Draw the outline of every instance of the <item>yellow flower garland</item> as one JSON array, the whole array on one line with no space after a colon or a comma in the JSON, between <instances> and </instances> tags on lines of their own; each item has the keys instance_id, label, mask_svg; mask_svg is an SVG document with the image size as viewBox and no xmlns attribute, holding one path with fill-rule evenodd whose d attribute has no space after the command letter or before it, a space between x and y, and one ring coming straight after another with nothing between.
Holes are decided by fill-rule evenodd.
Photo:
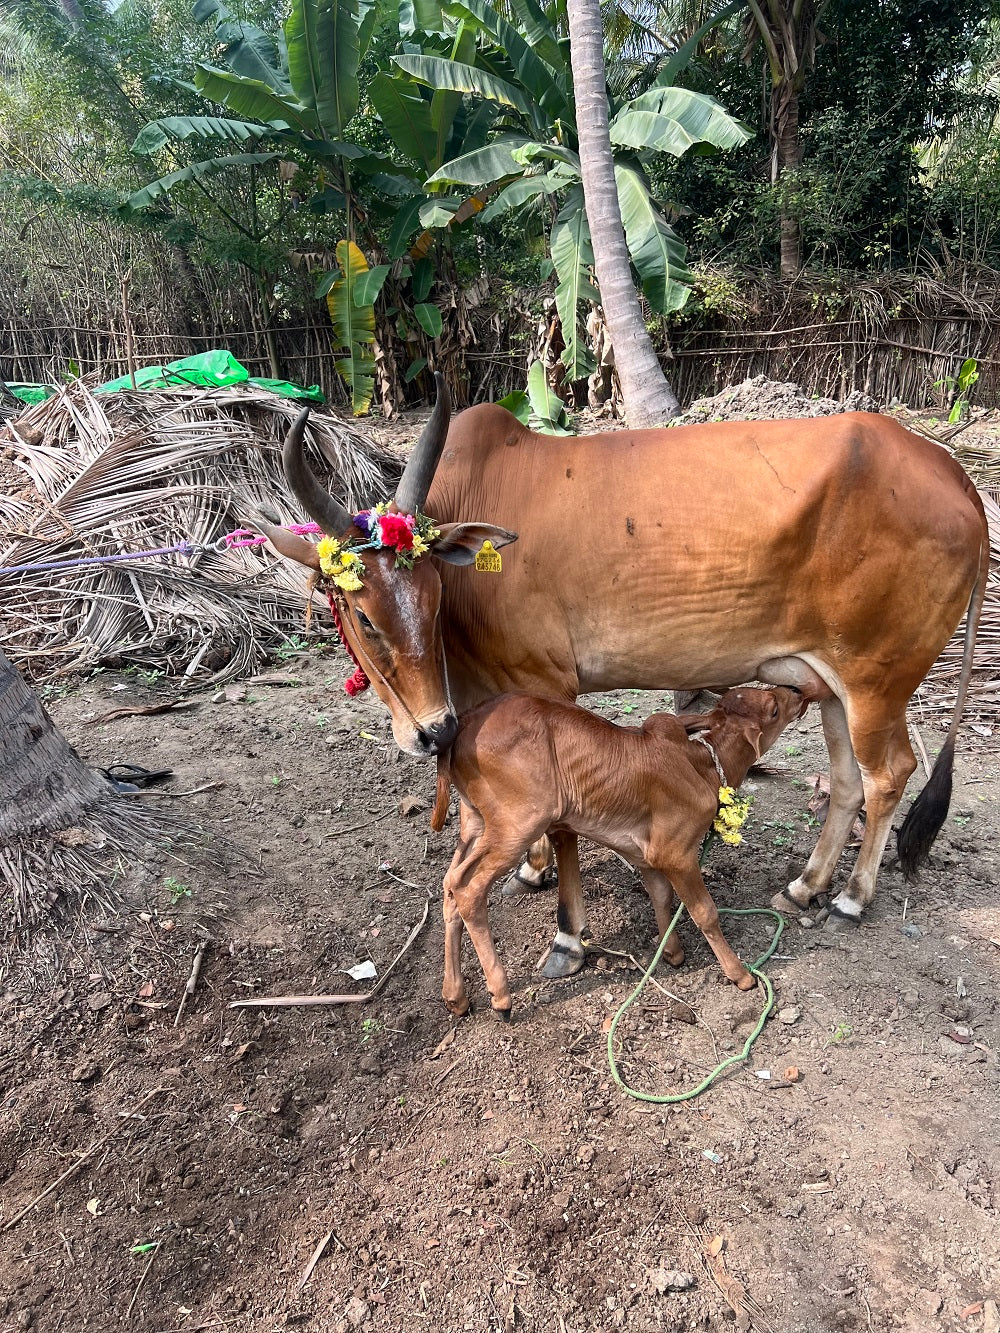
<instances>
[{"instance_id":1,"label":"yellow flower garland","mask_svg":"<svg viewBox=\"0 0 1000 1333\"><path fill-rule=\"evenodd\" d=\"M741 845L742 836L739 830L748 817L751 803L751 797L738 798L736 791L732 787L724 786L719 789L719 808L712 827L721 840L731 846Z\"/></svg>"}]
</instances>

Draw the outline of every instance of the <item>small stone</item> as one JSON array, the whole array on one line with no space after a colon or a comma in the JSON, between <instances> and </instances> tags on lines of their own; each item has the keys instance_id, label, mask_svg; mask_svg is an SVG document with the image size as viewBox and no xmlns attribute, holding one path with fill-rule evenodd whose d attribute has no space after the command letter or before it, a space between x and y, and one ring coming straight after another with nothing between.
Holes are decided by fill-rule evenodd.
<instances>
[{"instance_id":1,"label":"small stone","mask_svg":"<svg viewBox=\"0 0 1000 1333\"><path fill-rule=\"evenodd\" d=\"M787 1025L793 1025L801 1019L802 1013L801 1007L797 1006L788 1006L781 1009L777 1016L780 1023Z\"/></svg>"},{"instance_id":2,"label":"small stone","mask_svg":"<svg viewBox=\"0 0 1000 1333\"><path fill-rule=\"evenodd\" d=\"M364 1300L355 1295L350 1300L345 1311L347 1321L350 1328L357 1329L367 1322L370 1316L370 1308Z\"/></svg>"},{"instance_id":3,"label":"small stone","mask_svg":"<svg viewBox=\"0 0 1000 1333\"><path fill-rule=\"evenodd\" d=\"M557 1212L561 1213L565 1211L569 1208L572 1197L572 1189L566 1189L553 1195L553 1204Z\"/></svg>"},{"instance_id":4,"label":"small stone","mask_svg":"<svg viewBox=\"0 0 1000 1333\"><path fill-rule=\"evenodd\" d=\"M99 1075L100 1071L99 1067L92 1061L85 1061L76 1066L71 1074L71 1081L78 1082L88 1082L95 1078Z\"/></svg>"},{"instance_id":5,"label":"small stone","mask_svg":"<svg viewBox=\"0 0 1000 1333\"><path fill-rule=\"evenodd\" d=\"M113 1001L113 996L107 992L101 992L93 995L88 998L88 1006L92 1011L97 1012L109 1006Z\"/></svg>"},{"instance_id":6,"label":"small stone","mask_svg":"<svg viewBox=\"0 0 1000 1333\"><path fill-rule=\"evenodd\" d=\"M225 690L220 690L211 696L211 702L215 704L225 702L226 698Z\"/></svg>"},{"instance_id":7,"label":"small stone","mask_svg":"<svg viewBox=\"0 0 1000 1333\"><path fill-rule=\"evenodd\" d=\"M900 933L911 939L917 939L921 937L923 932L919 926L912 922L908 922L900 927Z\"/></svg>"},{"instance_id":8,"label":"small stone","mask_svg":"<svg viewBox=\"0 0 1000 1333\"><path fill-rule=\"evenodd\" d=\"M654 1290L660 1295L668 1291L684 1291L695 1287L695 1276L689 1272L678 1270L669 1270L662 1268L648 1270L647 1277Z\"/></svg>"},{"instance_id":9,"label":"small stone","mask_svg":"<svg viewBox=\"0 0 1000 1333\"><path fill-rule=\"evenodd\" d=\"M30 1308L26 1308L19 1311L17 1315L17 1324L18 1328L26 1330L31 1328L34 1322L34 1312Z\"/></svg>"},{"instance_id":10,"label":"small stone","mask_svg":"<svg viewBox=\"0 0 1000 1333\"><path fill-rule=\"evenodd\" d=\"M577 1163L583 1166L588 1166L592 1164L596 1155L596 1151L592 1145L581 1145L577 1150L575 1156Z\"/></svg>"}]
</instances>

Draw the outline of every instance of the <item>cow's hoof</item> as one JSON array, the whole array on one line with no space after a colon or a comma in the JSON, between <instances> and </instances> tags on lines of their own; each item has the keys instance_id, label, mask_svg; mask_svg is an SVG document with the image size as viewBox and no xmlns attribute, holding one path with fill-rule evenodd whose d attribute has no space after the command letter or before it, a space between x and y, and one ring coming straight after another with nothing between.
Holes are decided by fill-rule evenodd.
<instances>
[{"instance_id":1,"label":"cow's hoof","mask_svg":"<svg viewBox=\"0 0 1000 1333\"><path fill-rule=\"evenodd\" d=\"M754 989L757 985L757 979L752 973L746 972L743 977L735 979L734 983L739 990L746 992Z\"/></svg>"},{"instance_id":2,"label":"cow's hoof","mask_svg":"<svg viewBox=\"0 0 1000 1333\"><path fill-rule=\"evenodd\" d=\"M498 1020L505 1024L510 1024L512 1013L512 1007L507 1008L494 1008L493 1012Z\"/></svg>"},{"instance_id":3,"label":"cow's hoof","mask_svg":"<svg viewBox=\"0 0 1000 1333\"><path fill-rule=\"evenodd\" d=\"M540 969L542 976L548 979L564 979L579 973L585 966L585 956L583 952L577 953L557 944L552 947L540 963Z\"/></svg>"},{"instance_id":4,"label":"cow's hoof","mask_svg":"<svg viewBox=\"0 0 1000 1333\"><path fill-rule=\"evenodd\" d=\"M555 875L544 871L537 880L529 877L536 873L529 870L528 874L523 874L521 870L517 870L508 877L501 891L502 897L517 897L527 894L541 892L554 886L556 882Z\"/></svg>"},{"instance_id":5,"label":"cow's hoof","mask_svg":"<svg viewBox=\"0 0 1000 1333\"><path fill-rule=\"evenodd\" d=\"M848 933L858 930L861 920L860 916L843 911L835 903L830 906L823 925L824 931L829 934Z\"/></svg>"},{"instance_id":6,"label":"cow's hoof","mask_svg":"<svg viewBox=\"0 0 1000 1333\"><path fill-rule=\"evenodd\" d=\"M467 1016L470 1010L470 1002L467 996L457 1000L449 1000L443 996L446 1007L451 1015L456 1018L461 1018Z\"/></svg>"},{"instance_id":7,"label":"cow's hoof","mask_svg":"<svg viewBox=\"0 0 1000 1333\"><path fill-rule=\"evenodd\" d=\"M771 898L771 907L782 914L797 918L810 911L809 905L800 905L785 892L778 892Z\"/></svg>"}]
</instances>

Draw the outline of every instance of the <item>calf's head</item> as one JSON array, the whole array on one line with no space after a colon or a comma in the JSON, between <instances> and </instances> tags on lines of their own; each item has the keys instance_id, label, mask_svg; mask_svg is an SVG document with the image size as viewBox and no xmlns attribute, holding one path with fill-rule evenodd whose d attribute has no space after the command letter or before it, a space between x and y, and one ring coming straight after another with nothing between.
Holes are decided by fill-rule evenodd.
<instances>
[{"instance_id":1,"label":"calf's head","mask_svg":"<svg viewBox=\"0 0 1000 1333\"><path fill-rule=\"evenodd\" d=\"M764 688L747 687L728 690L709 713L702 715L686 715L682 720L689 734L707 731L731 784L736 786L742 781L750 767L771 747L785 728L805 712L809 702L797 689L781 686Z\"/></svg>"},{"instance_id":2,"label":"calf's head","mask_svg":"<svg viewBox=\"0 0 1000 1333\"><path fill-rule=\"evenodd\" d=\"M419 757L432 756L449 747L458 727L450 697L440 624L442 585L436 562L471 564L487 539L497 549L516 540L516 534L484 523L436 523L421 512L446 440L450 416L450 398L442 376L438 373L436 407L407 464L392 502L384 510L352 515L320 484L305 458L302 444L309 410L301 412L283 445L283 468L292 491L329 540L314 544L258 517L254 523L280 553L316 571L325 588L336 601L345 637L378 695L390 711L394 738L403 751Z\"/></svg>"}]
</instances>

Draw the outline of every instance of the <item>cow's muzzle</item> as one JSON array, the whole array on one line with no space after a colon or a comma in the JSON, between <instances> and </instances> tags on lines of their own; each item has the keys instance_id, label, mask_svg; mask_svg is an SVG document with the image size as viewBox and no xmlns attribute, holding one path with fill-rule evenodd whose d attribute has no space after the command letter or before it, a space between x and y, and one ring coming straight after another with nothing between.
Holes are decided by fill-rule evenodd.
<instances>
[{"instance_id":1,"label":"cow's muzzle","mask_svg":"<svg viewBox=\"0 0 1000 1333\"><path fill-rule=\"evenodd\" d=\"M420 752L428 756L436 755L448 749L455 738L458 728L458 718L449 712L443 718L420 729L416 734L417 743Z\"/></svg>"}]
</instances>

